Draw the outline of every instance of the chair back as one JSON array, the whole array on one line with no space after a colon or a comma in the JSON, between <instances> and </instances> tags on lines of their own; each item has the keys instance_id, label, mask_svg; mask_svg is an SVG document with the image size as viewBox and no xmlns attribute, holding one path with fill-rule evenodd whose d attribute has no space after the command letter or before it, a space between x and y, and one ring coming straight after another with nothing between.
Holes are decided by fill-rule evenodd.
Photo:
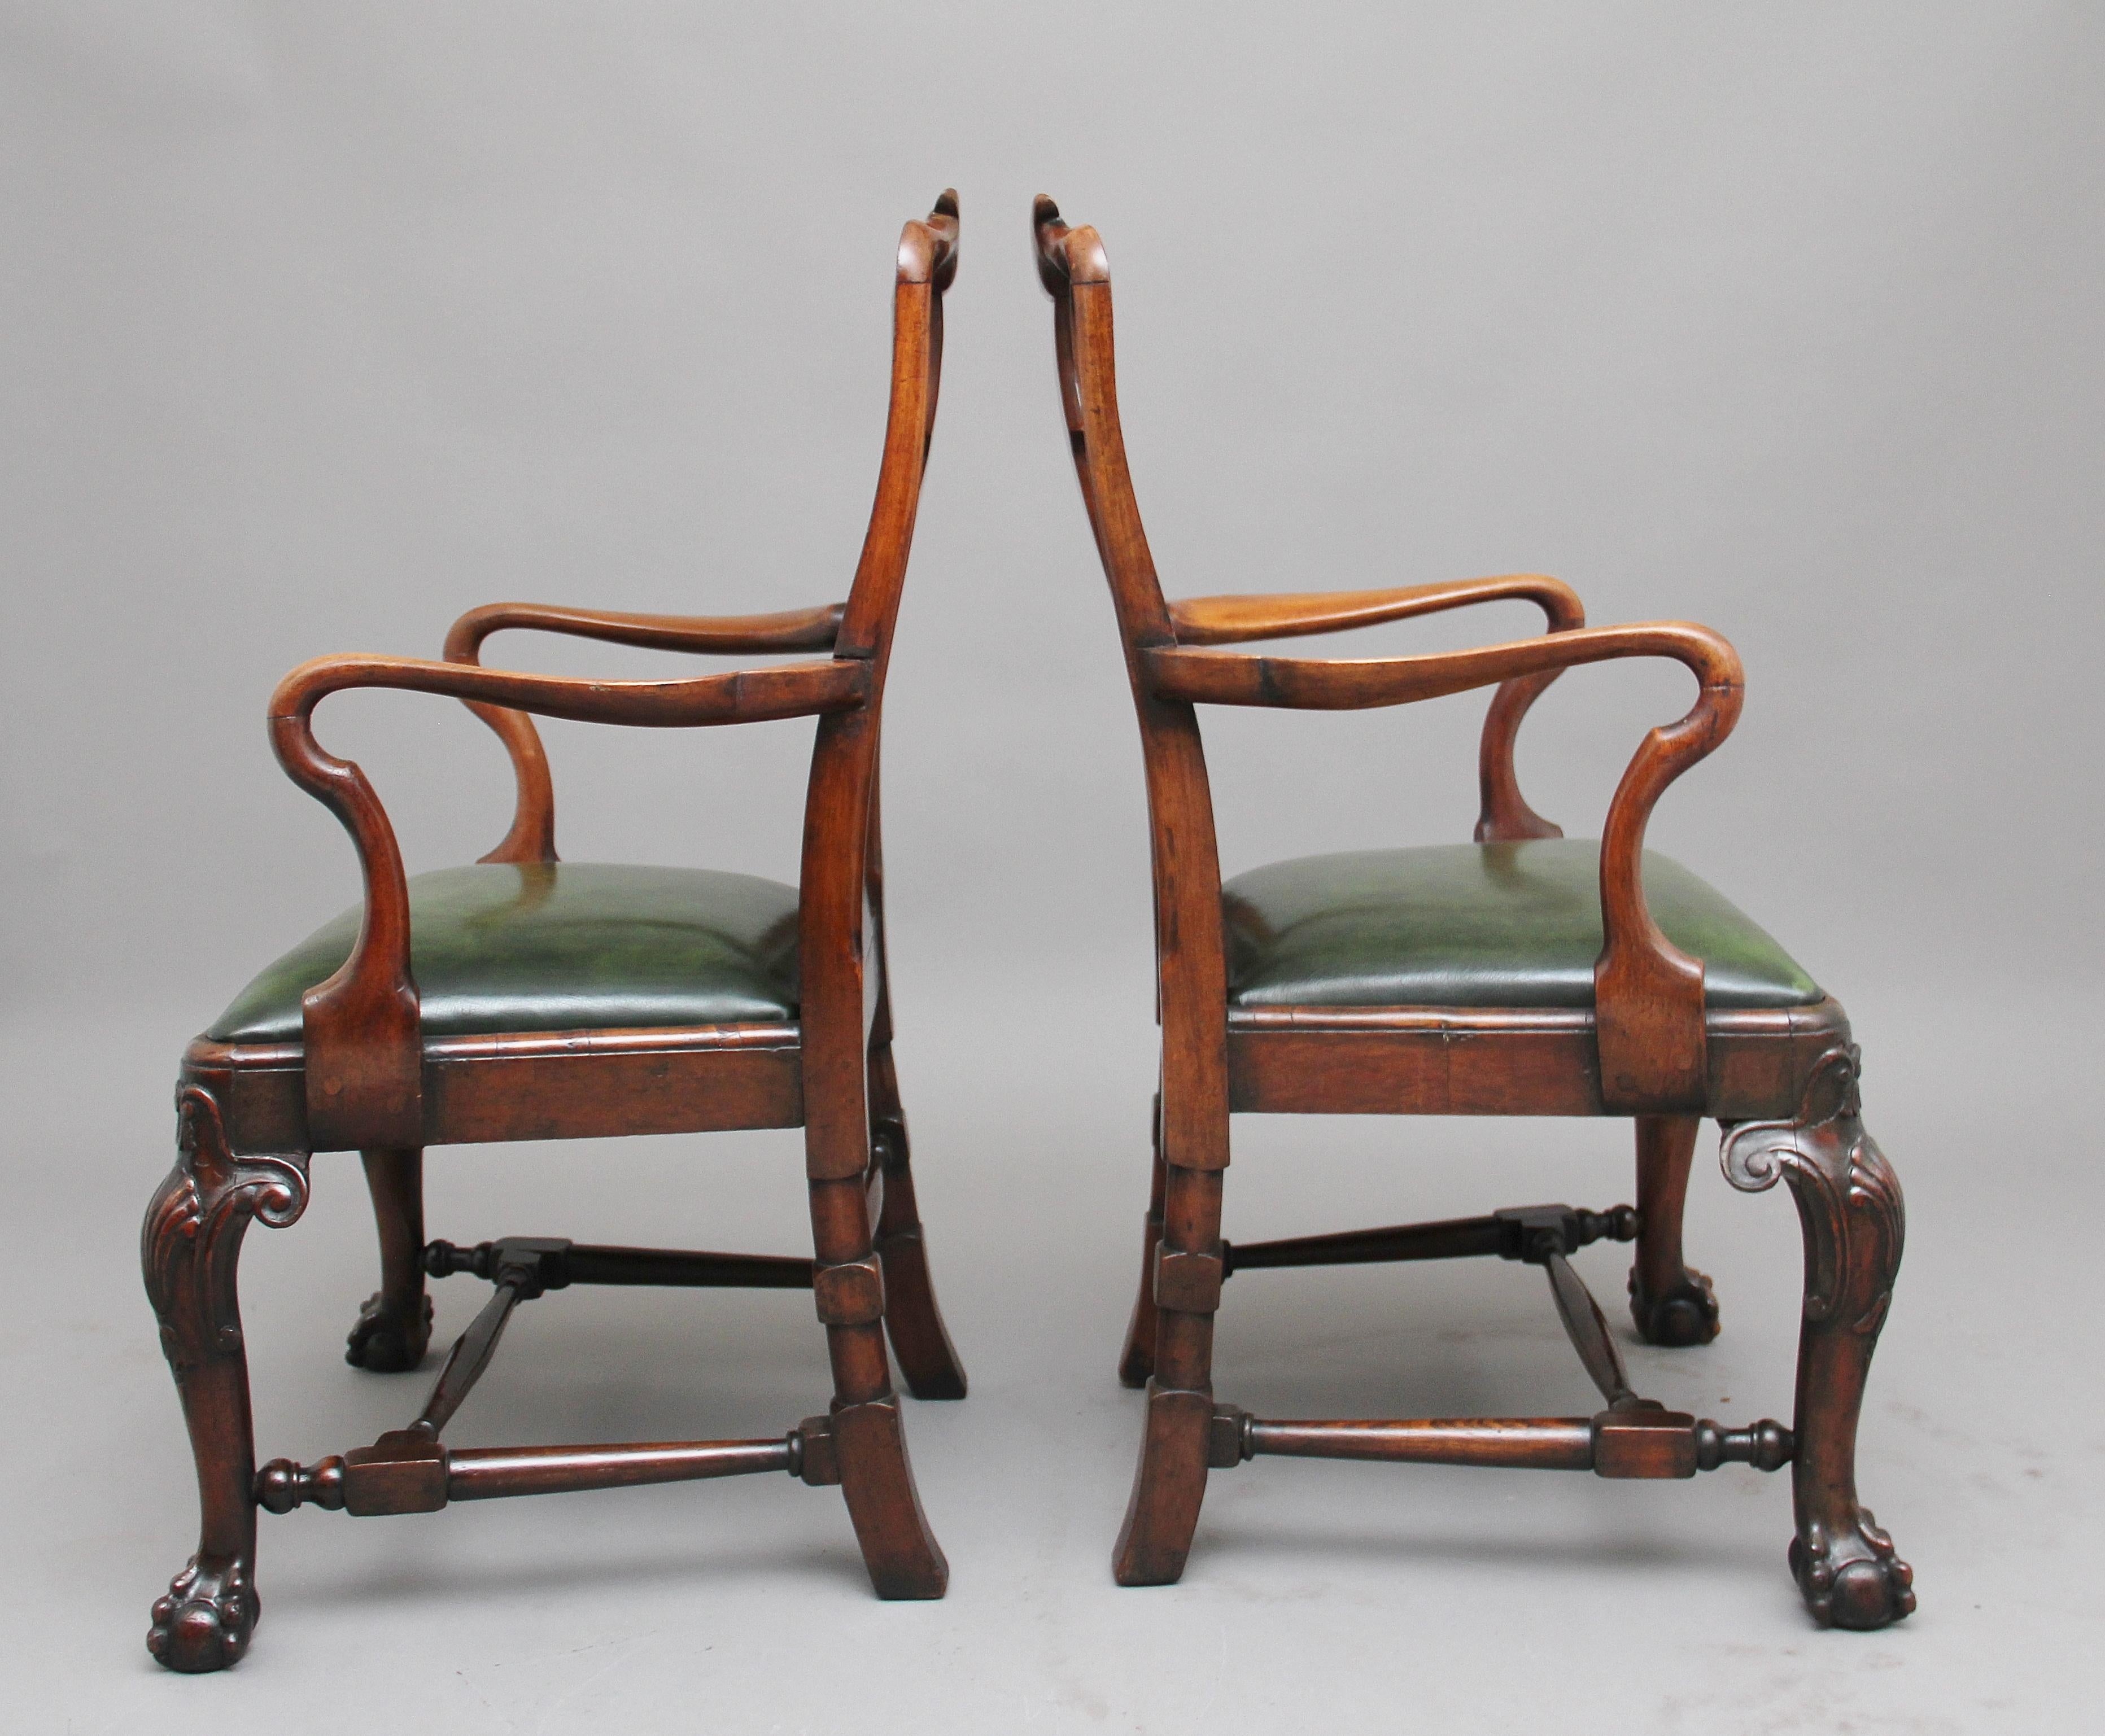
<instances>
[{"instance_id":1,"label":"chair back","mask_svg":"<svg viewBox=\"0 0 2105 1736\"><path fill-rule=\"evenodd\" d=\"M800 887L801 1050L805 1080L807 1175L815 1185L834 1184L839 1199L825 1209L850 1215L865 1209L860 1190L872 1149L869 1068L890 1042L888 975L885 959L878 764L883 687L937 406L943 344L943 298L956 273L959 212L955 191L945 190L928 216L905 225L897 257L891 405L877 491L859 565L834 647L835 658L869 659L874 676L866 705L819 719L807 799Z\"/></svg>"},{"instance_id":2,"label":"chair back","mask_svg":"<svg viewBox=\"0 0 2105 1736\"><path fill-rule=\"evenodd\" d=\"M1053 300L1055 342L1064 417L1083 496L1118 617L1144 748L1155 892L1159 1008L1164 1042L1161 1137L1169 1163L1209 1170L1225 1165L1227 1150L1226 982L1218 849L1201 737L1192 704L1165 700L1150 692L1139 658L1146 649L1176 643L1174 627L1158 579L1132 486L1118 413L1111 276L1101 239L1092 226L1069 227L1050 198L1039 197L1032 218L1041 279Z\"/></svg>"},{"instance_id":3,"label":"chair back","mask_svg":"<svg viewBox=\"0 0 2105 1736\"><path fill-rule=\"evenodd\" d=\"M883 462L868 530L835 647L836 655L875 658L880 681L899 605L938 401L944 339L944 297L954 278L958 263L959 204L955 190L945 190L926 218L909 221L903 228L897 257L891 398Z\"/></svg>"}]
</instances>

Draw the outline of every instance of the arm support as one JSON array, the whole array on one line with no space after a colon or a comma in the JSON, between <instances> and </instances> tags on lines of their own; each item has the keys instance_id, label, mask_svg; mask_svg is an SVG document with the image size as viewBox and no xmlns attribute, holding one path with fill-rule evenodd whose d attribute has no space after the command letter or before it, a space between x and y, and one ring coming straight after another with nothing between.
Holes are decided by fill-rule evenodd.
<instances>
[{"instance_id":1,"label":"arm support","mask_svg":"<svg viewBox=\"0 0 2105 1736\"><path fill-rule=\"evenodd\" d=\"M1702 964L1674 946L1657 927L1644 901L1641 869L1643 837L1652 807L1670 783L1722 743L1737 721L1743 698L1742 666L1730 644L1709 630L1687 623L1577 630L1507 645L1437 655L1367 660L1280 658L1169 647L1142 651L1142 665L1155 695L1168 701L1331 709L1361 708L1408 703L1596 662L1637 656L1669 657L1686 664L1701 683L1696 704L1678 722L1651 730L1638 749L1611 801L1599 854L1604 945L1594 971L1603 1101L1611 1110L1654 1113L1701 1108L1706 1085Z\"/></svg>"},{"instance_id":2,"label":"arm support","mask_svg":"<svg viewBox=\"0 0 2105 1736\"><path fill-rule=\"evenodd\" d=\"M831 650L845 606L838 605L744 617L689 617L586 610L524 603L496 603L469 611L455 622L446 636L444 655L448 663L477 665L481 645L492 633L512 628L531 628L633 646L699 653L754 654L800 650ZM525 712L470 700L469 707L500 737L512 762L518 792L513 821L505 837L484 862L554 861L552 785L544 749L531 719Z\"/></svg>"},{"instance_id":3,"label":"arm support","mask_svg":"<svg viewBox=\"0 0 2105 1736\"><path fill-rule=\"evenodd\" d=\"M1180 644L1214 645L1346 630L1499 600L1534 600L1544 609L1549 632L1567 631L1584 626L1584 607L1571 587L1544 574L1513 574L1421 586L1351 592L1207 597L1170 603L1170 615ZM1534 812L1519 792L1514 761L1517 733L1530 707L1559 673L1554 669L1501 682L1486 714L1479 748L1480 815L1474 834L1480 841L1562 836L1561 828Z\"/></svg>"},{"instance_id":4,"label":"arm support","mask_svg":"<svg viewBox=\"0 0 2105 1736\"><path fill-rule=\"evenodd\" d=\"M405 876L393 829L374 790L359 767L321 750L312 732L312 711L324 696L349 687L382 687L445 695L520 712L647 727L705 726L850 711L867 703L874 671L862 660L831 660L730 672L681 681L601 681L486 670L476 666L365 656L319 658L292 672L274 694L268 714L274 749L290 778L333 811L352 836L365 884L365 911L359 937L344 966L304 996L305 1068L311 1149L422 1145L421 1042L418 997L409 966L409 911Z\"/></svg>"}]
</instances>

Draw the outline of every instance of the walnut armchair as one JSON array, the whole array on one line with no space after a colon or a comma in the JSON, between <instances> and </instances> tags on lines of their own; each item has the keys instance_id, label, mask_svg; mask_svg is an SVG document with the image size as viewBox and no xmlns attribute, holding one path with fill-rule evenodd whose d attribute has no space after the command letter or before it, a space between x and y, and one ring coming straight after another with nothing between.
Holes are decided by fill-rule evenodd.
<instances>
[{"instance_id":1,"label":"walnut armchair","mask_svg":"<svg viewBox=\"0 0 2105 1736\"><path fill-rule=\"evenodd\" d=\"M433 1511L453 1502L773 1471L841 1488L876 1591L885 1598L941 1597L948 1568L919 1507L885 1338L917 1397L962 1398L966 1383L930 1287L892 1051L878 821L880 702L938 395L945 294L957 269L958 204L946 192L926 219L907 223L898 248L890 410L874 511L846 604L745 618L678 618L498 603L462 618L438 663L361 656L323 658L292 672L270 703L270 739L284 770L342 821L363 868L364 902L261 973L183 1057L177 1160L145 1221L143 1267L194 1446L203 1520L198 1551L154 1609L149 1650L175 1670L214 1671L241 1657L257 1622L256 1515L309 1504L360 1515ZM810 1288L827 1335L834 1390L829 1410L764 1439L487 1449L450 1448L440 1434L489 1361L512 1310L548 1291L583 1283ZM583 1246L554 1238L509 1237L467 1247L424 1238L421 1165L435 1145L802 1126L813 1258ZM425 1357L432 1318L425 1279L468 1272L494 1283L491 1300L454 1348L417 1420L342 1456L256 1466L235 1270L248 1225L289 1225L305 1207L312 1153L360 1150L378 1223L382 1283L351 1332L347 1359L370 1371L411 1370ZM798 886L714 872L559 862L538 716L682 729L807 716L816 719ZM379 686L462 699L503 739L518 782L516 819L500 845L476 865L407 877L387 813L364 774L317 741L315 710L331 694ZM811 654L807 659L675 681L588 681L489 670L477 658L489 635L517 627L696 654Z\"/></svg>"},{"instance_id":2,"label":"walnut armchair","mask_svg":"<svg viewBox=\"0 0 2105 1736\"><path fill-rule=\"evenodd\" d=\"M1730 1462L1792 1470L1796 1522L1789 1564L1818 1622L1875 1629L1912 1609L1911 1573L1856 1497L1853 1448L1864 1382L1902 1252L1901 1191L1859 1117L1857 1054L1844 1013L1772 939L1694 875L1642 847L1649 814L1667 787L1726 739L1742 705L1741 662L1723 638L1685 622L1590 628L1571 588L1536 574L1325 595L1164 599L1124 459L1116 392L1111 277L1100 238L1040 198L1033 216L1041 279L1052 298L1059 390L1083 497L1115 607L1142 739L1151 836L1162 1055L1142 1281L1120 1372L1147 1392L1140 1463L1114 1567L1124 1585L1172 1583L1182 1575L1209 1474L1263 1454L1590 1470L1609 1478L1686 1477ZM1213 1332L1224 1279L1251 1269L1486 1255L1535 1264L1605 1408L1591 1417L1388 1421L1271 1421L1214 1399ZM1236 1245L1219 1234L1232 1113L1629 1116L1636 1125L1638 1203L1601 1212L1544 1205L1464 1220ZM1352 710L1489 688L1474 844L1288 859L1222 882L1197 707L1205 704ZM1636 1242L1629 1300L1637 1331L1655 1345L1701 1345L1718 1329L1710 1283L1683 1262L1682 1208L1701 1118L1720 1122L1726 1178L1746 1191L1788 1183L1803 1221L1806 1263L1794 1420L1729 1428L1636 1396L1612 1336L1569 1256L1601 1238ZM1533 700L1566 668L1640 656L1680 662L1697 682L1693 708L1643 739L1612 797L1598 842L1566 839L1523 801L1514 775L1514 738ZM1369 659L1308 658L1217 649L1410 618L1501 597L1532 600L1547 617L1542 636L1450 654Z\"/></svg>"}]
</instances>

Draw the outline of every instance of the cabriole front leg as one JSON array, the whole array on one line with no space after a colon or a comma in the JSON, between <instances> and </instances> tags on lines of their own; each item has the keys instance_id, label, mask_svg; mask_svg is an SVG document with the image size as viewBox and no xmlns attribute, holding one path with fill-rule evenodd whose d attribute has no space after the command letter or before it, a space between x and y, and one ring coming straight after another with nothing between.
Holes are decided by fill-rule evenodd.
<instances>
[{"instance_id":1,"label":"cabriole front leg","mask_svg":"<svg viewBox=\"0 0 2105 1736\"><path fill-rule=\"evenodd\" d=\"M368 1149L361 1156L373 1209L381 1260L381 1288L364 1303L347 1341L346 1361L370 1372L402 1372L417 1368L427 1350L434 1317L423 1266L424 1229L422 1149L412 1148Z\"/></svg>"},{"instance_id":2,"label":"cabriole front leg","mask_svg":"<svg viewBox=\"0 0 2105 1736\"><path fill-rule=\"evenodd\" d=\"M1790 1122L1745 1122L1727 1131L1720 1154L1727 1178L1750 1192L1772 1187L1781 1176L1792 1189L1804 1234L1805 1266L1793 1471L1796 1530L1789 1559L1808 1608L1820 1625L1874 1630L1906 1616L1915 1606L1910 1569L1857 1499L1854 1462L1857 1430L1868 1369L1888 1308L1904 1238L1904 1202L1894 1172L1861 1122L1857 1049L1831 1051L1813 1070L1798 1118Z\"/></svg>"},{"instance_id":3,"label":"cabriole front leg","mask_svg":"<svg viewBox=\"0 0 2105 1736\"><path fill-rule=\"evenodd\" d=\"M150 1207L142 1230L141 1256L146 1288L159 1322L162 1343L178 1387L197 1468L202 1521L198 1551L154 1608L147 1649L162 1664L187 1673L216 1671L237 1661L247 1648L260 1608L253 1580L256 1519L253 1431L245 1352L238 1303L236 1272L242 1241L252 1217L278 1228L297 1221L308 1196L306 1154L235 1157L230 1152L217 1103L208 1089L192 1084L179 1091L179 1156Z\"/></svg>"}]
</instances>

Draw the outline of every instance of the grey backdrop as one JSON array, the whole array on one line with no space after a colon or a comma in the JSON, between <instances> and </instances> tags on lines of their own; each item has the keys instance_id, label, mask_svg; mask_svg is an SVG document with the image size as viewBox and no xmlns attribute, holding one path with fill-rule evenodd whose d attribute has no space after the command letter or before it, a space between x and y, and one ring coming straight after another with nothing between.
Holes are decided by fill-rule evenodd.
<instances>
[{"instance_id":1,"label":"grey backdrop","mask_svg":"<svg viewBox=\"0 0 2105 1736\"><path fill-rule=\"evenodd\" d=\"M275 770L263 705L294 663L328 649L431 654L461 609L494 597L693 612L762 609L845 593L884 410L890 257L900 221L960 189L963 264L951 301L943 406L892 669L887 840L903 1061L941 1283L976 1381L975 1399L913 1424L932 1509L958 1569L941 1612L916 1619L858 1601L843 1524L796 1505L835 1618L914 1652L945 1727L1236 1728L1307 1697L1468 1707L1471 1676L1573 1636L1571 1600L1661 1597L1649 1620L1690 1673L1615 1709L1646 1728L1782 1728L1763 1720L1846 1703L1861 1727L1965 1728L1957 1694L2029 1709L2032 1729L2074 1703L2013 1647L2094 1607L2071 1222L2098 1197L2074 1084L2094 1067L2105 16L2089 6L1679 7L0 5L0 546L7 597L0 886L16 1140L29 1268L47 1290L10 1367L54 1427L25 1460L43 1600L62 1604L68 1671L40 1678L47 1728L111 1725L177 1699L144 1668L136 1632L190 1520L179 1433L133 1283L130 1216L163 1168L166 1084L181 1045L263 960L356 895L347 844ZM1171 593L1393 583L1529 568L1578 586L1596 622L1696 618L1739 646L1750 674L1732 742L1665 799L1652 836L1775 930L1857 1012L1874 1113L1915 1202L1915 1248L1875 1390L1866 1488L1924 1578L1924 1614L1875 1640L1808 1633L1781 1570L1779 1486L1611 1505L1626 1553L1598 1538L1539 1557L1540 1527L1609 1497L1476 1475L1243 1472L1251 1524L1178 1592L1121 1598L1104 1561L1135 1418L1106 1386L1143 1186L1151 1066L1146 844L1134 732L1100 573L1070 476L1032 270L1030 195L1097 225L1117 273L1126 427L1142 507ZM561 1641L589 1629L646 1724L698 1680L727 1728L822 1723L869 1671L843 1658L715 1655L668 1642L653 1667L637 1632L798 1629L811 1562L762 1527L731 1569L709 1528L669 1567L637 1569L665 1528L749 1504L736 1488L393 1527L268 1531L256 1656L230 1682L182 1689L233 1715L348 1670L328 1707L440 1706L472 1658L489 1729L536 1728L589 1675ZM1225 859L1465 837L1473 814L1474 698L1351 718L1225 714L1207 719ZM793 878L807 726L628 734L552 725L561 841L570 858L701 862ZM1616 1129L1253 1128L1231 1197L1306 1228L1627 1189ZM798 1196L779 1138L703 1145L768 1154L772 1169L616 1149L461 1155L441 1233L583 1232L650 1239L655 1216L795 1244ZM310 1223L261 1237L248 1293L266 1452L335 1450L411 1402L330 1364L367 1279L355 1182L333 1172ZM1283 1280L1222 1330L1256 1334L1306 1407L1378 1412L1429 1352L1401 1321L1535 1346L1538 1303L1391 1276ZM502 832L510 783L499 749L458 707L404 695L333 701L323 739L373 775L416 868L473 858ZM1575 833L1651 724L1679 714L1679 672L1638 665L1568 676L1522 738L1522 781ZM1787 1212L1726 1200L1701 1247L1725 1289L1733 1234L1757 1221L1735 1413L1786 1412L1794 1234ZM494 1671L523 1618L448 1563L476 1535L544 1578L532 1692ZM726 1302L712 1380L741 1349L804 1358L797 1380L749 1398L735 1430L817 1392L808 1323ZM692 1374L637 1354L572 1426L633 1435L653 1392L676 1432L693 1424ZM1531 630L1519 605L1359 636L1370 648L1480 643ZM1150 1619L1214 1660L1213 1711L1146 1674ZM560 671L644 672L646 655L507 636L492 660ZM572 1354L616 1363L686 1328L579 1313ZM1420 1408L1455 1408L1485 1358L1421 1368ZM1573 1669L1637 1667L1629 1628L1576 1639ZM1532 1503L1504 1542L1473 1540L1468 1503ZM1721 1513L1760 1507L1745 1560L1705 1542ZM1337 1533L1339 1505L1377 1512L1385 1542L1355 1551ZM337 1630L404 1660L382 1679L351 1667ZM96 1521L111 1463L138 1462L122 1515ZM1968 1422L2000 1399L2035 1418L2022 1439ZM1701 1649L1759 1611L1753 1660ZM549 1438L523 1371L518 1433Z\"/></svg>"}]
</instances>

